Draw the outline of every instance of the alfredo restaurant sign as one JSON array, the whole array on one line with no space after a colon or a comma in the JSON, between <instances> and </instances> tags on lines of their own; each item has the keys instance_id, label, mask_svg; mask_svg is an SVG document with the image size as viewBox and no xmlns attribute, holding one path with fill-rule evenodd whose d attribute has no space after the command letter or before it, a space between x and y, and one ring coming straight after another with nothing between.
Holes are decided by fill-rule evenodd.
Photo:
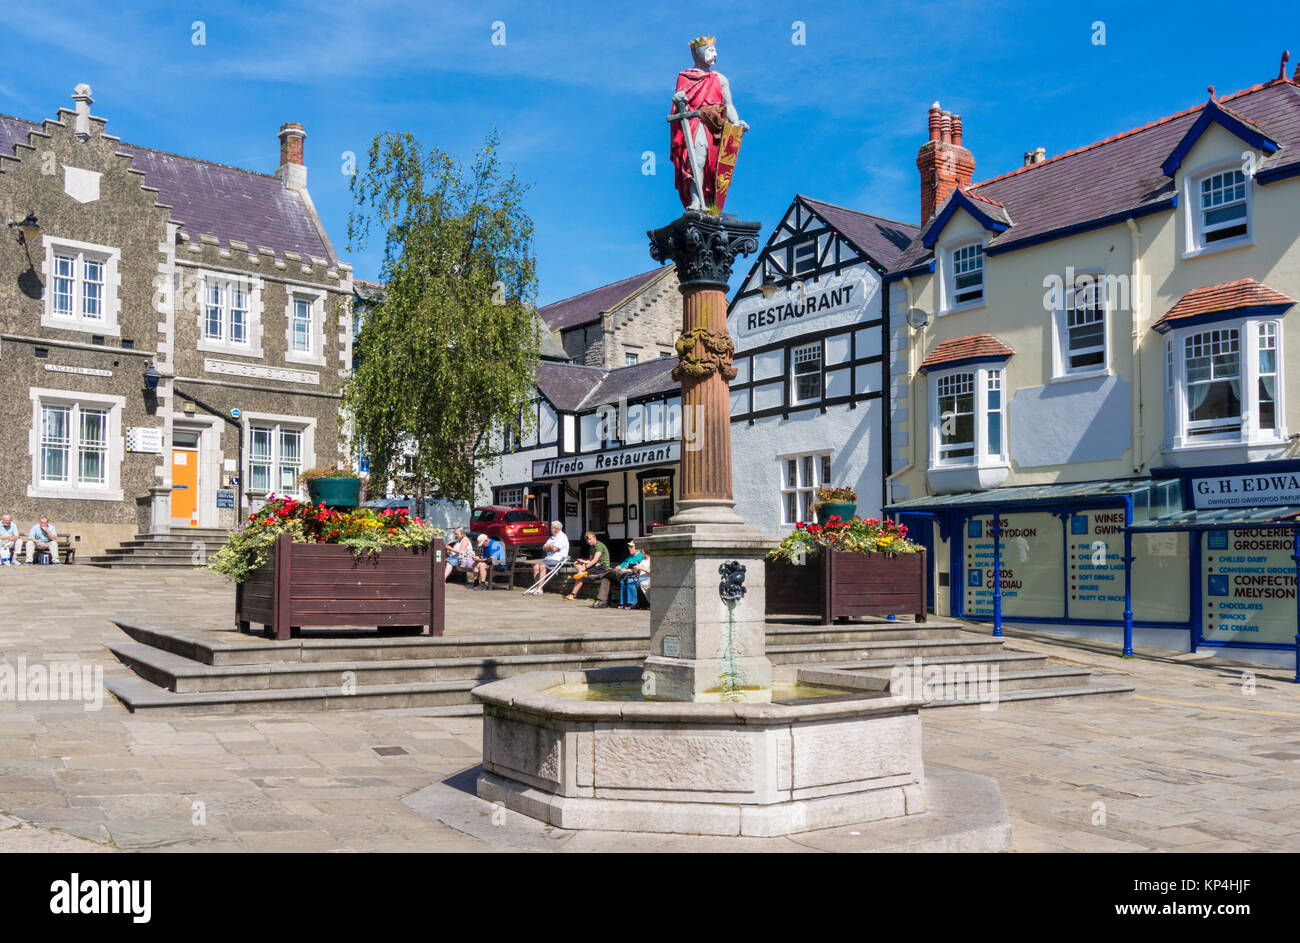
<instances>
[{"instance_id":1,"label":"alfredo restaurant sign","mask_svg":"<svg viewBox=\"0 0 1300 943\"><path fill-rule=\"evenodd\" d=\"M637 467L675 463L680 460L681 440L673 440L638 446L628 447L589 454L534 460L533 465L533 479L538 480L572 477Z\"/></svg>"}]
</instances>

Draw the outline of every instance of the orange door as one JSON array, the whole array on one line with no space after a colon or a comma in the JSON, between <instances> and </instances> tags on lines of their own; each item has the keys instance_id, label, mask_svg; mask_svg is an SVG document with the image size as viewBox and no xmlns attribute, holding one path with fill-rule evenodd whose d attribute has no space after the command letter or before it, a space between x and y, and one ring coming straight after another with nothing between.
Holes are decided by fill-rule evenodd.
<instances>
[{"instance_id":1,"label":"orange door","mask_svg":"<svg viewBox=\"0 0 1300 943\"><path fill-rule=\"evenodd\" d=\"M197 508L198 451L174 448L172 452L172 470L171 517L175 520L183 520L187 522L193 519Z\"/></svg>"}]
</instances>

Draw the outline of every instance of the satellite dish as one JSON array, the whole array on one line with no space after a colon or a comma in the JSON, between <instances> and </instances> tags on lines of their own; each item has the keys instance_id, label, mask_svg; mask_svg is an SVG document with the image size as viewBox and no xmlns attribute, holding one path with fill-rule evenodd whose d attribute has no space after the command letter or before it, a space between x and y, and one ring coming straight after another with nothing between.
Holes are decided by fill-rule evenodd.
<instances>
[{"instance_id":1,"label":"satellite dish","mask_svg":"<svg viewBox=\"0 0 1300 943\"><path fill-rule=\"evenodd\" d=\"M906 321L909 326L916 330L924 329L928 325L929 315L923 310L915 307L908 310L906 314Z\"/></svg>"}]
</instances>

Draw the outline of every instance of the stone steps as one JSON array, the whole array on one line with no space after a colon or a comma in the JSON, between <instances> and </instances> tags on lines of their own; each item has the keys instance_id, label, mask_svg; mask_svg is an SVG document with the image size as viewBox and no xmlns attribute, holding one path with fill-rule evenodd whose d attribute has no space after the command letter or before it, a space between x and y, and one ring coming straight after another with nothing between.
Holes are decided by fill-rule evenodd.
<instances>
[{"instance_id":1,"label":"stone steps","mask_svg":"<svg viewBox=\"0 0 1300 943\"><path fill-rule=\"evenodd\" d=\"M194 567L204 563L195 563L195 553L201 549L203 560L220 550L226 544L227 536L224 530L191 528L178 528L163 534L136 534L134 538L121 542L118 546L106 549L104 553L77 561L88 565L109 568Z\"/></svg>"},{"instance_id":2,"label":"stone steps","mask_svg":"<svg viewBox=\"0 0 1300 943\"><path fill-rule=\"evenodd\" d=\"M364 709L427 709L456 716L482 713L469 693L479 684L524 673L639 664L648 654L648 630L485 636L380 636L364 629L346 635L323 633L280 642L257 636L192 632L120 621L118 625L132 641L111 645L110 650L136 674L109 683L109 688L133 711L181 713L268 710ZM997 703L1127 696L1133 688L1120 683L1091 683L1086 668L1050 664L1046 655L1004 649L1004 640L963 634L954 623L897 622L832 626L768 624L768 654L774 664L816 666L889 677L898 667L933 666L990 682L997 671ZM981 704L978 690L939 690L929 707Z\"/></svg>"},{"instance_id":3,"label":"stone steps","mask_svg":"<svg viewBox=\"0 0 1300 943\"><path fill-rule=\"evenodd\" d=\"M359 687L465 681L479 683L535 671L558 671L636 665L644 659L644 651L507 655L473 658L353 661L349 662L304 662L290 664L215 666L200 664L182 656L137 643L122 643L107 646L118 658L140 676L177 694L341 687L347 680Z\"/></svg>"}]
</instances>

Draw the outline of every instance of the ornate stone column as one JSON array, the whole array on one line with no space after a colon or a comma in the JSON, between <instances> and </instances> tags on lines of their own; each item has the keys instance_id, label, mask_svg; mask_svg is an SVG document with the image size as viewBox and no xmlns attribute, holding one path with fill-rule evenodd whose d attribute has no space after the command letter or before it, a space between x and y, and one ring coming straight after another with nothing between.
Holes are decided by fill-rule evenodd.
<instances>
[{"instance_id":1,"label":"ornate stone column","mask_svg":"<svg viewBox=\"0 0 1300 943\"><path fill-rule=\"evenodd\" d=\"M704 523L739 524L744 522L734 510L728 382L737 375L732 363L734 346L727 329L727 289L734 259L756 250L760 223L742 221L731 215L716 216L688 210L674 223L649 233L652 257L661 262L672 261L676 264L683 301L683 329L675 345L679 360L672 377L682 385L682 451L678 509L670 524Z\"/></svg>"},{"instance_id":2,"label":"ornate stone column","mask_svg":"<svg viewBox=\"0 0 1300 943\"><path fill-rule=\"evenodd\" d=\"M652 257L676 263L683 297L683 329L676 345L679 361L673 375L682 385L682 452L678 513L642 542L652 559L651 653L644 663L643 690L650 699L681 701L770 701L771 665L765 654L764 553L777 542L745 524L734 508L728 382L737 375L732 365L733 346L726 323L728 281L735 258L756 250L760 223L688 210L675 223L650 233ZM744 574L742 592L723 591L724 573L739 573L732 564L739 564Z\"/></svg>"}]
</instances>

